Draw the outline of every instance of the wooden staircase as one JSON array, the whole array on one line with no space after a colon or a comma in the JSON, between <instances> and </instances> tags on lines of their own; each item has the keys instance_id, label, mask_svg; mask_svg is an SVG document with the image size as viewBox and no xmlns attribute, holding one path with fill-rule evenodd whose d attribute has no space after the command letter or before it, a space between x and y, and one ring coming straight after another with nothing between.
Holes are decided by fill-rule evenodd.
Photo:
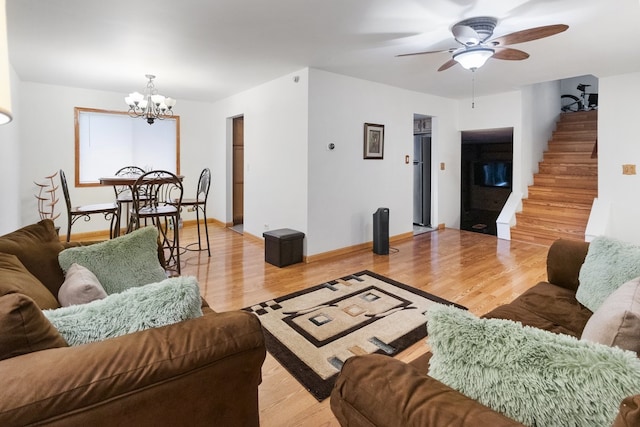
<instances>
[{"instance_id":1,"label":"wooden staircase","mask_svg":"<svg viewBox=\"0 0 640 427\"><path fill-rule=\"evenodd\" d=\"M585 112L562 113L549 143L549 148L544 154L543 160L539 165L539 173L534 175L534 184L528 188L528 198L522 200L523 210L516 214L516 226L511 228L511 239L549 245L556 239L561 238L584 241L585 231L593 201L597 196L598 187L596 146L597 134L597 110Z\"/></svg>"}]
</instances>

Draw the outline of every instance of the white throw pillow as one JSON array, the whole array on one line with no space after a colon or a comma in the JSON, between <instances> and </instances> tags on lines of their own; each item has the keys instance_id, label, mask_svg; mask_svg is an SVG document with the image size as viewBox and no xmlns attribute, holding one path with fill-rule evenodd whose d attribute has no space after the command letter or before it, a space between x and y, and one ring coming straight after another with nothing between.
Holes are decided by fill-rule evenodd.
<instances>
[{"instance_id":1,"label":"white throw pillow","mask_svg":"<svg viewBox=\"0 0 640 427\"><path fill-rule=\"evenodd\" d=\"M58 300L63 308L71 305L85 304L94 300L106 298L107 294L97 278L90 270L74 262L67 271L64 282L59 290L58 296Z\"/></svg>"},{"instance_id":2,"label":"white throw pillow","mask_svg":"<svg viewBox=\"0 0 640 427\"><path fill-rule=\"evenodd\" d=\"M608 297L588 321L582 333L581 339L633 351L640 354L640 277L639 277L625 283Z\"/></svg>"}]
</instances>

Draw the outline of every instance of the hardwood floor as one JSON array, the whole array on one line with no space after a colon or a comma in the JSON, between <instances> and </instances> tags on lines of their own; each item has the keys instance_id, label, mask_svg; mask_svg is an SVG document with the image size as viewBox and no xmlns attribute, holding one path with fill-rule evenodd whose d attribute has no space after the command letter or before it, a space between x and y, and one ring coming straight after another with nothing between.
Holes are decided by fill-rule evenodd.
<instances>
[{"instance_id":1,"label":"hardwood floor","mask_svg":"<svg viewBox=\"0 0 640 427\"><path fill-rule=\"evenodd\" d=\"M337 258L279 268L264 262L264 247L261 241L247 237L217 225L209 224L212 258L207 257L206 252L188 252L182 256L182 275L194 275L198 277L202 294L215 311L225 311L238 309L301 289L363 270L369 270L468 307L473 312L480 315L503 303L509 302L539 281L546 279L546 254L549 247L530 243L500 240L493 236L477 233L448 229L423 234L392 244L394 248L389 256L376 255L370 249ZM265 427L282 426L338 426L329 408L329 399L319 403L277 362L268 354L263 367L263 381L259 390L261 425ZM429 350L423 339L396 357L401 360L410 361ZM185 244L197 240L196 227L188 225L182 230L181 243Z\"/></svg>"}]
</instances>

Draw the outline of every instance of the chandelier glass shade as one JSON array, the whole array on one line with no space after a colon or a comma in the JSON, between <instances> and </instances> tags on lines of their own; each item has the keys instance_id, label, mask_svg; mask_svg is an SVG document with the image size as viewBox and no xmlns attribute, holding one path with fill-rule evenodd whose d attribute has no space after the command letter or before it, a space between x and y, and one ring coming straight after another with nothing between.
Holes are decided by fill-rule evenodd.
<instances>
[{"instance_id":1,"label":"chandelier glass shade","mask_svg":"<svg viewBox=\"0 0 640 427\"><path fill-rule=\"evenodd\" d=\"M490 48L482 47L476 47L467 49L459 53L453 55L453 59L466 69L474 71L479 68L483 66L490 57L494 54L495 50Z\"/></svg>"},{"instance_id":2,"label":"chandelier glass shade","mask_svg":"<svg viewBox=\"0 0 640 427\"><path fill-rule=\"evenodd\" d=\"M125 101L129 107L128 113L132 117L140 117L145 118L148 124L153 124L156 119L160 120L173 116L173 108L176 103L175 99L159 94L153 82L154 75L148 74L144 76L149 80L142 94L136 91L125 97Z\"/></svg>"}]
</instances>

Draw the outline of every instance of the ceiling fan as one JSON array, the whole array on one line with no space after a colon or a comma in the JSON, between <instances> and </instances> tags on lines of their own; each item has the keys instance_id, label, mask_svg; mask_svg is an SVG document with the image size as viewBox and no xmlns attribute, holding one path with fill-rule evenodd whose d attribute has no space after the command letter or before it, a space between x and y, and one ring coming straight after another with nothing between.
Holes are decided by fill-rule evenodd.
<instances>
[{"instance_id":1,"label":"ceiling fan","mask_svg":"<svg viewBox=\"0 0 640 427\"><path fill-rule=\"evenodd\" d=\"M506 46L549 37L569 29L568 25L561 24L542 26L519 31L491 39L494 30L497 24L497 19L493 17L474 17L459 22L453 26L451 30L455 40L462 46L436 51L428 51L397 55L398 57L448 52L452 54L452 58L443 64L437 71L443 71L459 63L465 68L474 71L484 65L489 58L505 60L523 60L529 57L529 53Z\"/></svg>"}]
</instances>

